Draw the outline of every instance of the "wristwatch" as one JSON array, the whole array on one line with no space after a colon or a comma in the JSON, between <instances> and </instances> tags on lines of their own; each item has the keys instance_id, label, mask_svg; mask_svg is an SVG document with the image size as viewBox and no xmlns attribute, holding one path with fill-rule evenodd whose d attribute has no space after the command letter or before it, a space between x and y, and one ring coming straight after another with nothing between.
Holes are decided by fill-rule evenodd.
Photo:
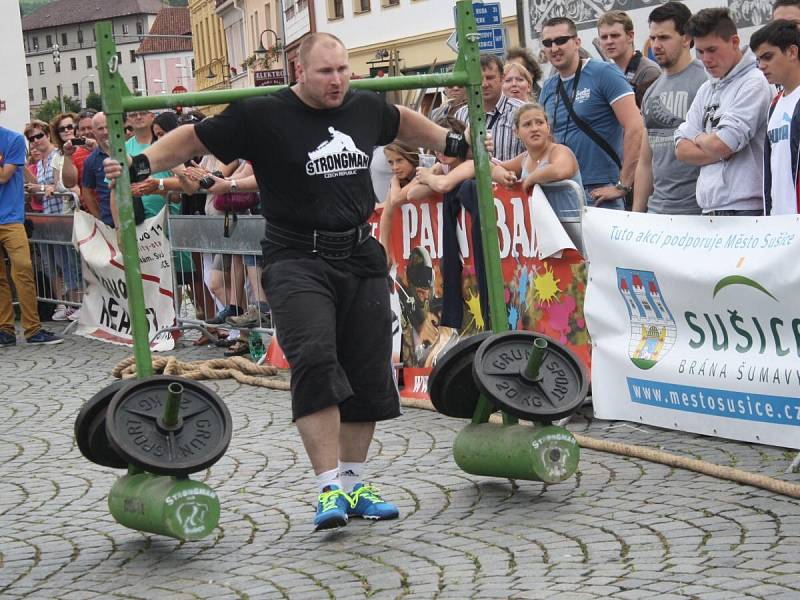
<instances>
[{"instance_id":1,"label":"wristwatch","mask_svg":"<svg viewBox=\"0 0 800 600\"><path fill-rule=\"evenodd\" d=\"M632 186L627 186L625 185L620 181L619 180L615 186L616 189L620 191L625 195L626 195L631 192L632 188Z\"/></svg>"},{"instance_id":2,"label":"wristwatch","mask_svg":"<svg viewBox=\"0 0 800 600\"><path fill-rule=\"evenodd\" d=\"M238 185L236 181L232 179L230 181L229 179L230 187L230 192L233 193L237 193L238 191Z\"/></svg>"},{"instance_id":3,"label":"wristwatch","mask_svg":"<svg viewBox=\"0 0 800 600\"><path fill-rule=\"evenodd\" d=\"M158 190L160 191L164 191L165 189L164 180L162 179L158 179Z\"/></svg>"}]
</instances>

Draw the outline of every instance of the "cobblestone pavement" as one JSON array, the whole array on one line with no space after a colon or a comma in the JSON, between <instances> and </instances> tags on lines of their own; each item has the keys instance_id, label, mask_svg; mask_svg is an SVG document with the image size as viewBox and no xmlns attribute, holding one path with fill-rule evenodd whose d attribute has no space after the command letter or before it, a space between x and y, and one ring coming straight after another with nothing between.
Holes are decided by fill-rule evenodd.
<instances>
[{"instance_id":1,"label":"cobblestone pavement","mask_svg":"<svg viewBox=\"0 0 800 600\"><path fill-rule=\"evenodd\" d=\"M211 538L189 544L128 530L116 524L107 512L106 495L118 473L88 463L79 453L72 437L73 420L83 400L110 381L110 368L129 353L124 349L71 336L62 346L29 348L23 345L0 351L0 595L4 598L522 598L800 598L797 558L800 547L800 513L797 501L765 491L639 460L583 450L578 475L559 485L493 480L463 474L453 463L450 446L462 423L424 410L407 409L402 418L379 427L369 463L374 479L401 508L401 518L392 522L354 522L336 533L312 533L313 479L290 417L288 394L240 385L230 380L211 384L227 401L235 422L234 439L226 456L200 477L215 489L223 502L219 528ZM575 418L570 429L592 436L649 446L795 481L800 477L782 474L794 454L785 450L590 419L588 413ZM177 354L184 359L217 357L220 349L180 349Z\"/></svg>"}]
</instances>

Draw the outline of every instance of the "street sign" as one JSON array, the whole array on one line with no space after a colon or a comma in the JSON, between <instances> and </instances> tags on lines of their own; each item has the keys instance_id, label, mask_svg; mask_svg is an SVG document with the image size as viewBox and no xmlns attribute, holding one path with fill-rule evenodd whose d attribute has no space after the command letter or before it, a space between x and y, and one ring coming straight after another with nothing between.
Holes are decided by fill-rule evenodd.
<instances>
[{"instance_id":1,"label":"street sign","mask_svg":"<svg viewBox=\"0 0 800 600\"><path fill-rule=\"evenodd\" d=\"M492 3L473 3L473 10L476 21L477 28L495 26L499 25L502 23L500 2L494 2Z\"/></svg>"},{"instance_id":2,"label":"street sign","mask_svg":"<svg viewBox=\"0 0 800 600\"><path fill-rule=\"evenodd\" d=\"M482 54L504 54L505 50L505 35L503 27L492 27L490 28L478 28L479 37L479 52ZM445 44L458 54L458 45L457 36L454 31L447 40Z\"/></svg>"},{"instance_id":3,"label":"street sign","mask_svg":"<svg viewBox=\"0 0 800 600\"><path fill-rule=\"evenodd\" d=\"M446 41L446 45L455 53L458 53L458 48L457 32L453 31Z\"/></svg>"},{"instance_id":4,"label":"street sign","mask_svg":"<svg viewBox=\"0 0 800 600\"><path fill-rule=\"evenodd\" d=\"M273 70L260 70L254 71L254 79L255 87L278 85L285 84L284 73L282 69L275 69Z\"/></svg>"},{"instance_id":5,"label":"street sign","mask_svg":"<svg viewBox=\"0 0 800 600\"><path fill-rule=\"evenodd\" d=\"M479 53L484 54L505 54L505 34L502 25L502 19L500 3L496 2L489 3L475 2L472 7L476 19L477 29L480 36L479 41ZM446 40L446 45L458 54L458 46L457 35L455 31ZM454 19L455 17L455 6L454 8Z\"/></svg>"},{"instance_id":6,"label":"street sign","mask_svg":"<svg viewBox=\"0 0 800 600\"><path fill-rule=\"evenodd\" d=\"M478 30L480 35L479 42L479 52L482 54L490 53L499 54L503 54L505 50L504 28L500 27L493 27L484 29L480 28Z\"/></svg>"}]
</instances>

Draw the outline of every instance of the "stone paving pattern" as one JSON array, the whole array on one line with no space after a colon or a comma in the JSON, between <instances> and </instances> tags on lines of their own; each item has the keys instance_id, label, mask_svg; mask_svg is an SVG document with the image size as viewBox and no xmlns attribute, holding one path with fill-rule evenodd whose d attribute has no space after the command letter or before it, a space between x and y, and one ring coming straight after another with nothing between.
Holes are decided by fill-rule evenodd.
<instances>
[{"instance_id":1,"label":"stone paving pattern","mask_svg":"<svg viewBox=\"0 0 800 600\"><path fill-rule=\"evenodd\" d=\"M369 462L371 477L400 507L400 520L376 523L356 521L335 533L313 533L314 481L290 417L288 394L225 381L208 383L227 400L236 427L229 452L207 472L194 475L216 489L222 504L221 524L213 537L187 543L122 528L108 514L105 497L118 473L92 464L81 457L73 438L73 421L82 401L111 381L110 370L129 350L72 336L61 346L31 348L21 345L0 351L0 598L421 598L581 598L662 599L800 598L800 514L797 501L774 493L626 457L583 450L577 475L559 485L486 479L465 474L452 463L451 444L463 422L418 409L407 409L401 419L379 426ZM794 455L793 451L592 419L588 412L576 416L568 428L595 437L644 445L794 481L800 476L783 474ZM184 360L220 357L220 349L182 347L175 353Z\"/></svg>"}]
</instances>

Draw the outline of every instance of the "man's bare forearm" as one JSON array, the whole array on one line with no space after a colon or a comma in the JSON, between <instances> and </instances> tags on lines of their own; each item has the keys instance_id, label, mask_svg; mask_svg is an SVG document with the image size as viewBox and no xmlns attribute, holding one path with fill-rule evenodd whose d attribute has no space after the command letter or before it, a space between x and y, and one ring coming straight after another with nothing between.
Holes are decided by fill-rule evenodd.
<instances>
[{"instance_id":1,"label":"man's bare forearm","mask_svg":"<svg viewBox=\"0 0 800 600\"><path fill-rule=\"evenodd\" d=\"M178 127L160 139L157 143L150 146L142 153L149 159L151 172L165 171L183 163L193 156L204 155L209 153L195 133L194 127Z\"/></svg>"}]
</instances>

